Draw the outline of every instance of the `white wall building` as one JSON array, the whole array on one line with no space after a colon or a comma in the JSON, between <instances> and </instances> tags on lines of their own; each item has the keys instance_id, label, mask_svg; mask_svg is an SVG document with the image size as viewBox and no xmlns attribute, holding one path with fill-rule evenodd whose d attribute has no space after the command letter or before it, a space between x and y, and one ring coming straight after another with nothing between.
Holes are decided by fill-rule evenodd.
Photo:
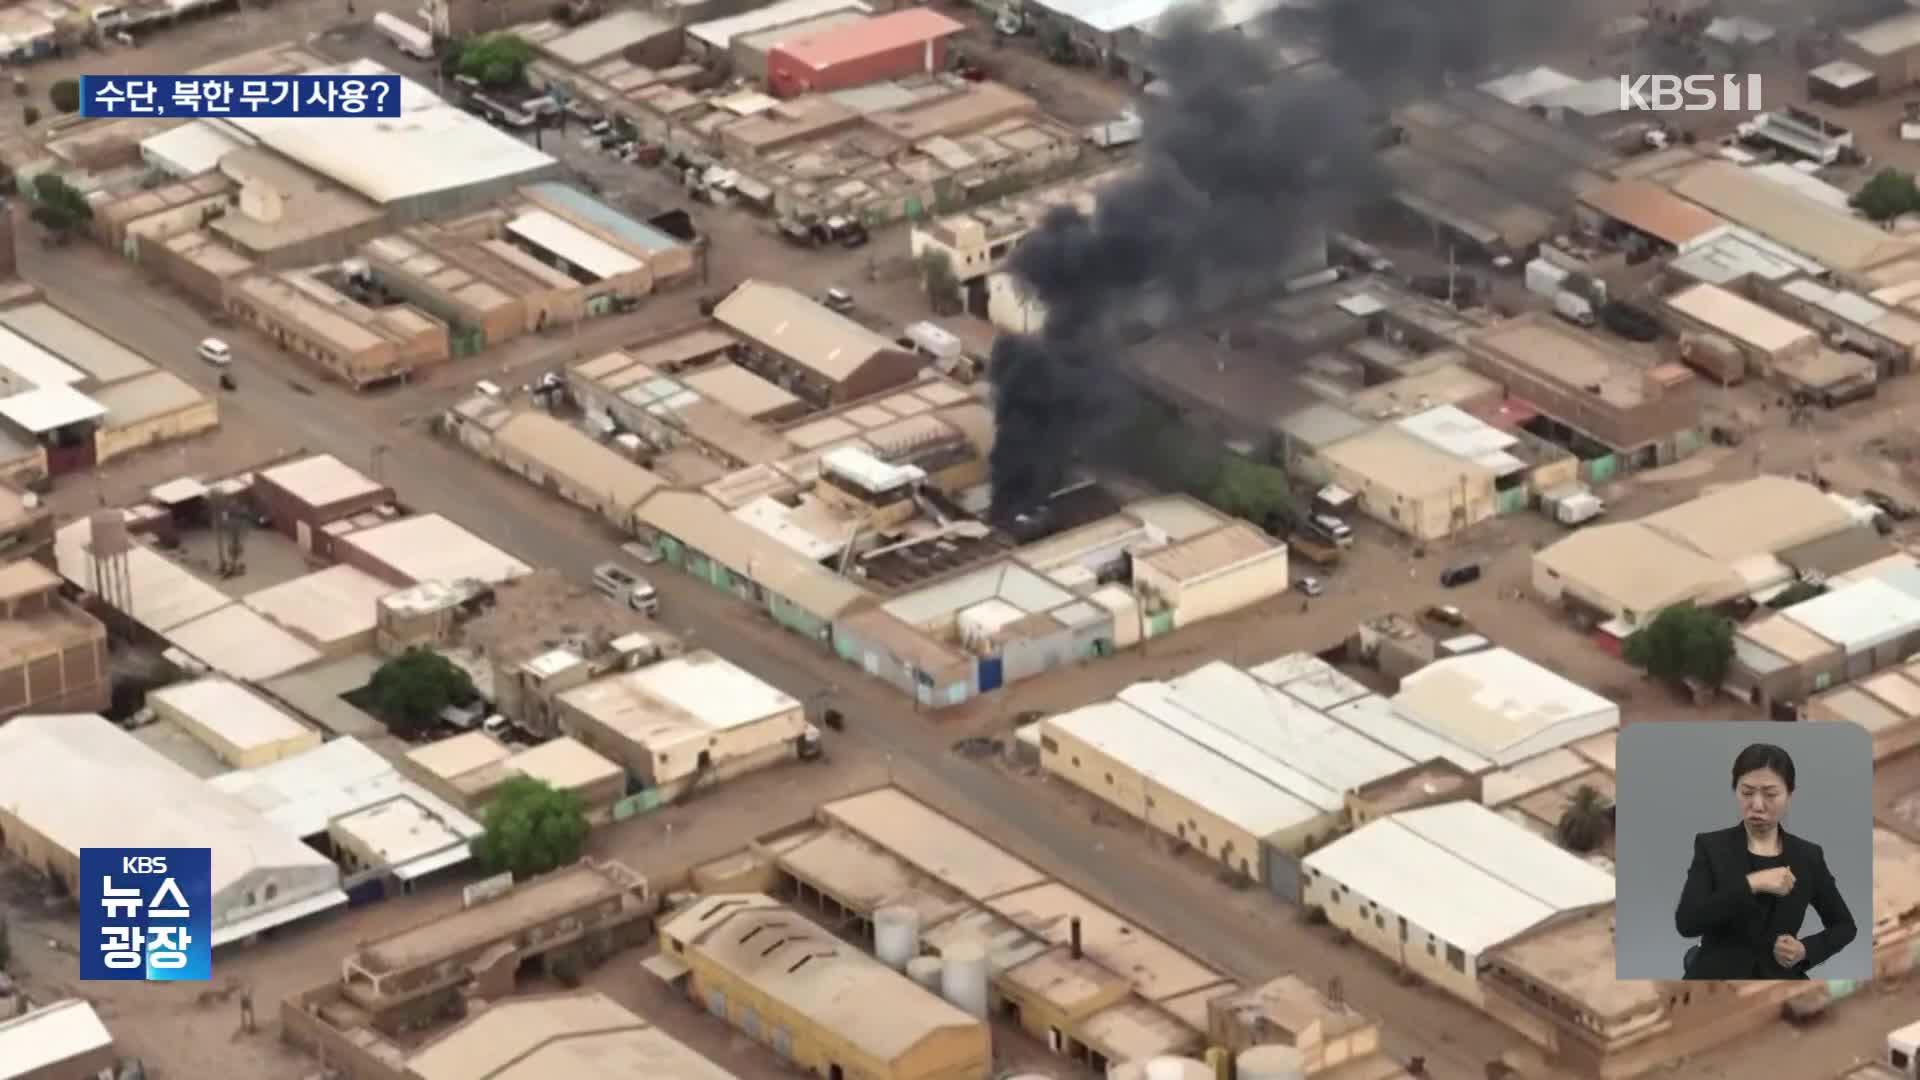
<instances>
[{"instance_id":1,"label":"white wall building","mask_svg":"<svg viewBox=\"0 0 1920 1080\"><path fill-rule=\"evenodd\" d=\"M1370 823L1305 858L1304 904L1323 908L1329 921L1392 960L1477 1006L1482 999L1478 981L1479 962L1492 948L1545 924L1613 903L1615 891L1613 876L1474 801L1457 801L1397 813Z\"/></svg>"},{"instance_id":2,"label":"white wall building","mask_svg":"<svg viewBox=\"0 0 1920 1080\"><path fill-rule=\"evenodd\" d=\"M1438 660L1406 676L1393 702L1402 715L1473 754L1505 766L1601 732L1619 728L1621 716L1619 705L1507 649L1494 649Z\"/></svg>"},{"instance_id":3,"label":"white wall building","mask_svg":"<svg viewBox=\"0 0 1920 1080\"><path fill-rule=\"evenodd\" d=\"M210 847L213 946L248 938L273 927L347 902L337 866L246 802L209 785L109 721L91 714L21 716L0 727L0 817L6 847L22 860L59 878L71 892L78 894L79 852L86 847Z\"/></svg>"}]
</instances>

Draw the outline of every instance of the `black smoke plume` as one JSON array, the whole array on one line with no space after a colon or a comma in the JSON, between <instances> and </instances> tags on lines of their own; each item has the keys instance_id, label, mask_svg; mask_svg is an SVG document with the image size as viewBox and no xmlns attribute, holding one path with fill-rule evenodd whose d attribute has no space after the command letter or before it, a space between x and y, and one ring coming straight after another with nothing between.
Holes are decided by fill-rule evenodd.
<instances>
[{"instance_id":1,"label":"black smoke plume","mask_svg":"<svg viewBox=\"0 0 1920 1080\"><path fill-rule=\"evenodd\" d=\"M995 517L1003 522L1037 506L1066 484L1068 469L1129 417L1133 394L1121 357L1138 332L1195 319L1272 288L1322 230L1389 191L1376 151L1384 109L1459 72L1477 72L1493 60L1543 43L1564 5L1530 0L1329 0L1323 9L1282 8L1255 34L1220 28L1199 10L1178 9L1162 21L1150 58L1163 93L1147 96L1135 170L1102 190L1091 214L1057 208L1016 248L1009 269L1047 314L1038 334L1002 334L995 343L989 373L995 389L997 436L991 459ZM1316 68L1282 70L1276 40L1309 41L1328 63Z\"/></svg>"}]
</instances>

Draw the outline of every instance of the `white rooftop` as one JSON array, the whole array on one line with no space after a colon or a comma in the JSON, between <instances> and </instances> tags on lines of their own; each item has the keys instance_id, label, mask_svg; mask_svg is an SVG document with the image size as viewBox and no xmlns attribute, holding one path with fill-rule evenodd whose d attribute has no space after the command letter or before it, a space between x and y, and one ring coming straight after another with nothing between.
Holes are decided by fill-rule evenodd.
<instances>
[{"instance_id":1,"label":"white rooftop","mask_svg":"<svg viewBox=\"0 0 1920 1080\"><path fill-rule=\"evenodd\" d=\"M1265 837L1321 817L1321 810L1247 769L1243 763L1223 757L1119 700L1090 705L1045 719L1042 730L1059 730L1134 770L1152 784L1156 784L1256 836Z\"/></svg>"},{"instance_id":2,"label":"white rooftop","mask_svg":"<svg viewBox=\"0 0 1920 1080\"><path fill-rule=\"evenodd\" d=\"M1920 599L1880 578L1866 578L1783 609L1784 617L1843 648L1849 654L1867 651L1899 639L1920 627Z\"/></svg>"},{"instance_id":3,"label":"white rooftop","mask_svg":"<svg viewBox=\"0 0 1920 1080\"><path fill-rule=\"evenodd\" d=\"M9 329L0 329L0 368L4 368L8 376L6 380L22 387L69 386L85 381L85 374L27 338Z\"/></svg>"},{"instance_id":4,"label":"white rooftop","mask_svg":"<svg viewBox=\"0 0 1920 1080\"><path fill-rule=\"evenodd\" d=\"M238 115L223 119L273 150L380 205L429 194L533 174L556 165L553 158L438 97L422 85L402 76L400 118L263 117ZM372 76L396 74L375 61L362 60L313 74Z\"/></svg>"},{"instance_id":5,"label":"white rooftop","mask_svg":"<svg viewBox=\"0 0 1920 1080\"><path fill-rule=\"evenodd\" d=\"M0 1023L0 1077L13 1078L40 1074L36 1071L66 1063L79 1056L113 1045L113 1038L89 1002L76 998L58 1001Z\"/></svg>"},{"instance_id":6,"label":"white rooftop","mask_svg":"<svg viewBox=\"0 0 1920 1080\"><path fill-rule=\"evenodd\" d=\"M323 508L383 491L383 486L330 454L320 454L262 470L258 475L284 489L309 506Z\"/></svg>"},{"instance_id":7,"label":"white rooftop","mask_svg":"<svg viewBox=\"0 0 1920 1080\"><path fill-rule=\"evenodd\" d=\"M1501 475L1525 469L1525 463L1507 451L1520 440L1453 405L1442 405L1397 421L1397 426L1407 433L1454 457L1479 464Z\"/></svg>"},{"instance_id":8,"label":"white rooftop","mask_svg":"<svg viewBox=\"0 0 1920 1080\"><path fill-rule=\"evenodd\" d=\"M522 214L507 225L509 231L568 264L602 281L644 269L644 264L628 253L545 210L534 210Z\"/></svg>"},{"instance_id":9,"label":"white rooftop","mask_svg":"<svg viewBox=\"0 0 1920 1080\"><path fill-rule=\"evenodd\" d=\"M1305 857L1303 865L1349 888L1355 894L1476 957L1553 917L1611 903L1616 892L1612 876L1476 802L1457 801L1397 813L1370 823Z\"/></svg>"},{"instance_id":10,"label":"white rooftop","mask_svg":"<svg viewBox=\"0 0 1920 1080\"><path fill-rule=\"evenodd\" d=\"M0 415L27 431L37 435L70 425L106 416L107 410L92 399L67 385L45 385L0 400Z\"/></svg>"},{"instance_id":11,"label":"white rooftop","mask_svg":"<svg viewBox=\"0 0 1920 1080\"><path fill-rule=\"evenodd\" d=\"M272 745L305 735L312 730L255 692L224 677L210 677L153 690L147 695L150 702L159 702L185 716L241 750Z\"/></svg>"},{"instance_id":12,"label":"white rooftop","mask_svg":"<svg viewBox=\"0 0 1920 1080\"><path fill-rule=\"evenodd\" d=\"M473 857L472 843L484 831L477 823L442 803L437 808L425 800L425 790L414 786L410 792L392 795L384 800L344 814L332 822L332 829L344 839L359 845L364 856L369 856L379 864L393 869L394 875L403 881L414 880L441 869L465 863Z\"/></svg>"},{"instance_id":13,"label":"white rooftop","mask_svg":"<svg viewBox=\"0 0 1920 1080\"><path fill-rule=\"evenodd\" d=\"M1303 703L1226 662L1215 661L1167 682L1140 682L1126 689L1118 697L1179 733L1217 751L1323 811L1336 812L1344 806L1344 793L1413 765L1410 760L1332 720Z\"/></svg>"},{"instance_id":14,"label":"white rooftop","mask_svg":"<svg viewBox=\"0 0 1920 1080\"><path fill-rule=\"evenodd\" d=\"M140 143L141 153L146 160L176 177L185 178L212 171L228 153L252 145L252 141L235 129L203 120L196 120L149 137Z\"/></svg>"},{"instance_id":15,"label":"white rooftop","mask_svg":"<svg viewBox=\"0 0 1920 1080\"><path fill-rule=\"evenodd\" d=\"M688 26L688 34L710 48L726 50L734 38L763 30L781 27L840 11L871 12L871 6L858 0L782 0L776 3L740 14Z\"/></svg>"},{"instance_id":16,"label":"white rooftop","mask_svg":"<svg viewBox=\"0 0 1920 1080\"><path fill-rule=\"evenodd\" d=\"M94 714L21 715L0 726L0 791L5 791L11 813L60 849L75 853L86 847L211 847L211 887L217 893L257 870L303 868L338 873L332 862L244 802L203 781L124 730ZM75 789L84 789L86 798L75 798Z\"/></svg>"},{"instance_id":17,"label":"white rooftop","mask_svg":"<svg viewBox=\"0 0 1920 1080\"><path fill-rule=\"evenodd\" d=\"M264 766L214 777L206 783L247 804L281 829L301 838L323 834L330 825L351 815L355 833L379 840L395 868L480 836L480 824L396 771L392 763L355 738L338 739ZM411 836L411 842L399 842L399 836Z\"/></svg>"},{"instance_id":18,"label":"white rooftop","mask_svg":"<svg viewBox=\"0 0 1920 1080\"><path fill-rule=\"evenodd\" d=\"M230 603L165 631L165 639L214 670L244 681L261 681L295 670L321 658L321 653L244 604Z\"/></svg>"},{"instance_id":19,"label":"white rooftop","mask_svg":"<svg viewBox=\"0 0 1920 1080\"><path fill-rule=\"evenodd\" d=\"M1617 704L1507 649L1499 648L1438 660L1406 676L1393 701L1403 715L1440 736L1498 764L1507 764L1619 726L1621 712Z\"/></svg>"},{"instance_id":20,"label":"white rooftop","mask_svg":"<svg viewBox=\"0 0 1920 1080\"><path fill-rule=\"evenodd\" d=\"M130 611L124 612L146 627L161 633L232 604L230 599L219 590L195 577L190 571L137 542L126 554L125 570L131 586ZM91 521L84 517L58 529L54 549L59 573L83 589L99 593L101 584L95 581L92 560L88 553L91 537Z\"/></svg>"},{"instance_id":21,"label":"white rooftop","mask_svg":"<svg viewBox=\"0 0 1920 1080\"><path fill-rule=\"evenodd\" d=\"M415 582L475 580L496 585L532 573L528 565L440 515L430 514L410 517L350 534L341 541L352 545Z\"/></svg>"},{"instance_id":22,"label":"white rooftop","mask_svg":"<svg viewBox=\"0 0 1920 1080\"><path fill-rule=\"evenodd\" d=\"M338 564L247 595L243 601L244 605L303 638L323 646L371 633L377 624L378 600L398 590L391 584L350 565Z\"/></svg>"},{"instance_id":23,"label":"white rooftop","mask_svg":"<svg viewBox=\"0 0 1920 1080\"><path fill-rule=\"evenodd\" d=\"M703 650L594 681L560 695L563 702L639 738L665 722L677 727L691 724L710 733L730 730L798 710L801 702L749 672L712 653Z\"/></svg>"}]
</instances>

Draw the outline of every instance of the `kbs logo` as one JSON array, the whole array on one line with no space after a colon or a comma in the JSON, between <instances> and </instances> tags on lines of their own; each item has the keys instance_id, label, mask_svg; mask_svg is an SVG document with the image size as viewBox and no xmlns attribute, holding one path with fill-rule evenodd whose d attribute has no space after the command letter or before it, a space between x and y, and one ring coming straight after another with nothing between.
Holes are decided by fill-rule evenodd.
<instances>
[{"instance_id":1,"label":"kbs logo","mask_svg":"<svg viewBox=\"0 0 1920 1080\"><path fill-rule=\"evenodd\" d=\"M202 981L210 978L211 959L210 848L82 848L81 857L82 934L80 948L81 980L148 981Z\"/></svg>"},{"instance_id":2,"label":"kbs logo","mask_svg":"<svg viewBox=\"0 0 1920 1080\"><path fill-rule=\"evenodd\" d=\"M1757 111L1762 109L1762 76L1754 74L1721 76L1699 75L1683 77L1674 75L1621 76L1618 108L1622 111Z\"/></svg>"}]
</instances>

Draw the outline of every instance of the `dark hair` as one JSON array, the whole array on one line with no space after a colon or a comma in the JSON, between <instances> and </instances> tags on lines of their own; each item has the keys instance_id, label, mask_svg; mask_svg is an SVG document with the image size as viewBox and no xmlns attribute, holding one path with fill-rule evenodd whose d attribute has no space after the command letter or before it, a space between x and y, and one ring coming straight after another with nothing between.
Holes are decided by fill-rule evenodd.
<instances>
[{"instance_id":1,"label":"dark hair","mask_svg":"<svg viewBox=\"0 0 1920 1080\"><path fill-rule=\"evenodd\" d=\"M1742 776L1763 769L1774 771L1781 776L1790 794L1795 790L1796 779L1794 762L1787 751L1777 745L1762 743L1747 745L1736 757L1732 767L1732 786L1736 786Z\"/></svg>"}]
</instances>

